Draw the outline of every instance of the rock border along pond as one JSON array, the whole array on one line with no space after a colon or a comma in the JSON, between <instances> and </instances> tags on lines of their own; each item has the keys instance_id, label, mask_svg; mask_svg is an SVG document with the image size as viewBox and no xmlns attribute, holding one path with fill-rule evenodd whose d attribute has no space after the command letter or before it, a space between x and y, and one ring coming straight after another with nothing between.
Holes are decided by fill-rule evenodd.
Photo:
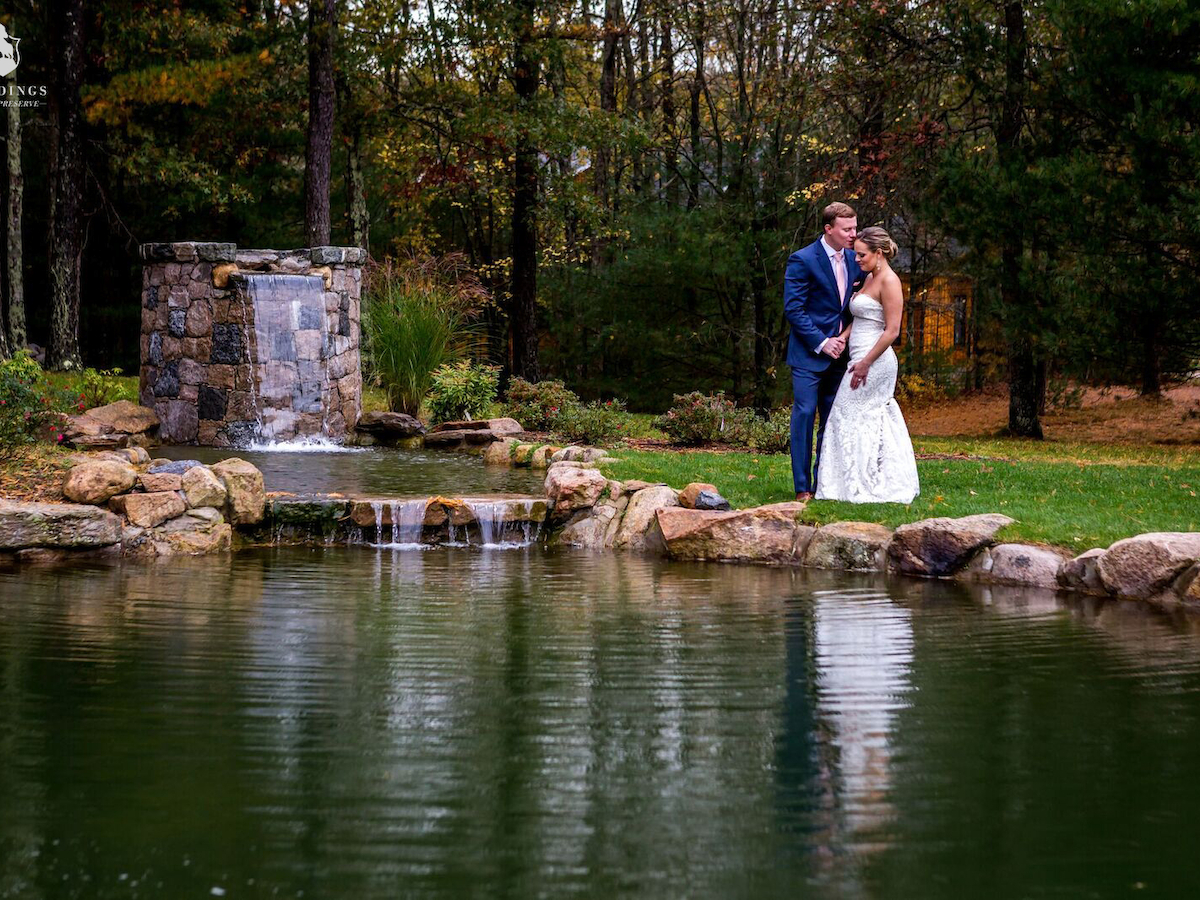
<instances>
[{"instance_id":1,"label":"rock border along pond","mask_svg":"<svg viewBox=\"0 0 1200 900\"><path fill-rule=\"evenodd\" d=\"M267 493L260 470L236 456L208 467L193 460L153 461L142 446L79 454L62 487L69 503L35 503L0 500L0 559L12 562L73 560L96 556L145 557L226 552L241 547L345 542L389 545L530 543L545 537L549 545L654 554L677 560L713 561L898 574L1081 592L1145 601L1160 607L1200 608L1200 533L1148 533L1074 556L1055 548L1002 541L997 534L1014 520L999 514L927 519L892 528L866 522L838 522L818 526L802 521L803 504L788 502L731 510L712 485L696 483L678 490L668 485L608 478L603 469L612 459L600 448L525 445L508 436L482 449L484 464L546 466L545 497L360 498Z\"/></svg>"}]
</instances>

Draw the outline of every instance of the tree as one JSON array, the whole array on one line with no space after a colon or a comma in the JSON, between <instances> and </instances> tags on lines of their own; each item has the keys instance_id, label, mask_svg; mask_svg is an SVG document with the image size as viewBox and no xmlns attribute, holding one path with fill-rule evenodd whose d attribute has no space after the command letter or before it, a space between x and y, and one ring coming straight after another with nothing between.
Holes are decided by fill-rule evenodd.
<instances>
[{"instance_id":1,"label":"tree","mask_svg":"<svg viewBox=\"0 0 1200 900\"><path fill-rule=\"evenodd\" d=\"M334 72L334 44L336 29L336 0L310 0L308 10L308 122L305 175L305 239L309 247L328 245L331 239L330 194L335 97Z\"/></svg>"},{"instance_id":2,"label":"tree","mask_svg":"<svg viewBox=\"0 0 1200 900\"><path fill-rule=\"evenodd\" d=\"M56 0L51 4L53 52L53 79L51 91L52 138L50 163L51 179L50 236L51 336L48 363L52 368L71 368L82 365L79 342L80 274L84 232L82 201L84 192L83 121L80 91L83 79L85 26L82 0Z\"/></svg>"},{"instance_id":3,"label":"tree","mask_svg":"<svg viewBox=\"0 0 1200 900\"><path fill-rule=\"evenodd\" d=\"M19 106L13 105L7 109L7 143L6 152L7 186L5 220L6 242L5 284L7 289L7 343L10 351L15 352L26 347L27 340L24 295L22 225L24 179L21 158L21 115ZM11 89L16 85L15 74L10 74L8 81Z\"/></svg>"}]
</instances>

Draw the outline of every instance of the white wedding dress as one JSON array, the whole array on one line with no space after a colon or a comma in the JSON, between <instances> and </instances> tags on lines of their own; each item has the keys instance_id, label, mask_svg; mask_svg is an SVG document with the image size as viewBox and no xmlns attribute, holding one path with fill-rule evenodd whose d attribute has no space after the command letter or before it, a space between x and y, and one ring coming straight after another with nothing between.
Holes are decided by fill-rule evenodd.
<instances>
[{"instance_id":1,"label":"white wedding dress","mask_svg":"<svg viewBox=\"0 0 1200 900\"><path fill-rule=\"evenodd\" d=\"M816 481L815 498L863 503L872 502L910 503L919 492L919 482L912 442L900 409L894 398L898 361L892 348L888 347L870 367L866 382L855 389L850 388L851 376L847 371L839 387L824 432ZM849 340L850 362L864 357L877 342L885 327L883 307L879 301L859 292L851 298L849 308L854 318Z\"/></svg>"}]
</instances>

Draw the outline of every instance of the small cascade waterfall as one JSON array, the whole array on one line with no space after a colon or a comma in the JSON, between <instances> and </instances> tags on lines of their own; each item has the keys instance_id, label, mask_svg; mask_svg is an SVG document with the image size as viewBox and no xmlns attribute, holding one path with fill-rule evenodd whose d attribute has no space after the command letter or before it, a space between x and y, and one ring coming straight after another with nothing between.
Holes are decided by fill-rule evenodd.
<instances>
[{"instance_id":1,"label":"small cascade waterfall","mask_svg":"<svg viewBox=\"0 0 1200 900\"><path fill-rule=\"evenodd\" d=\"M375 518L375 545L397 548L420 548L426 546L422 542L422 536L426 511L427 499L386 501L390 526L390 542L385 542L385 536L384 513L385 501L370 501Z\"/></svg>"},{"instance_id":2,"label":"small cascade waterfall","mask_svg":"<svg viewBox=\"0 0 1200 900\"><path fill-rule=\"evenodd\" d=\"M325 364L327 337L324 284L322 276L266 273L249 273L245 276L247 301L253 308L253 340L250 357L254 365L251 389L257 420L257 437L260 442L273 443L303 437L325 436L327 432L329 381Z\"/></svg>"},{"instance_id":3,"label":"small cascade waterfall","mask_svg":"<svg viewBox=\"0 0 1200 900\"><path fill-rule=\"evenodd\" d=\"M536 542L543 523L530 521L530 515L537 500L511 500L489 501L464 499L463 503L470 509L478 523L482 546L486 549L524 547Z\"/></svg>"}]
</instances>

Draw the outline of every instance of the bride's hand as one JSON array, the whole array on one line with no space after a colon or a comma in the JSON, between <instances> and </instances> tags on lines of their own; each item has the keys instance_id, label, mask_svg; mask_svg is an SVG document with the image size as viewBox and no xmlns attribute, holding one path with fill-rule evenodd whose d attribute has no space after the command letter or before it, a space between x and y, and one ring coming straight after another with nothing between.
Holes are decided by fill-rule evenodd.
<instances>
[{"instance_id":1,"label":"bride's hand","mask_svg":"<svg viewBox=\"0 0 1200 900\"><path fill-rule=\"evenodd\" d=\"M850 387L853 391L866 383L869 369L869 365L862 359L851 364L847 370L851 377Z\"/></svg>"}]
</instances>

